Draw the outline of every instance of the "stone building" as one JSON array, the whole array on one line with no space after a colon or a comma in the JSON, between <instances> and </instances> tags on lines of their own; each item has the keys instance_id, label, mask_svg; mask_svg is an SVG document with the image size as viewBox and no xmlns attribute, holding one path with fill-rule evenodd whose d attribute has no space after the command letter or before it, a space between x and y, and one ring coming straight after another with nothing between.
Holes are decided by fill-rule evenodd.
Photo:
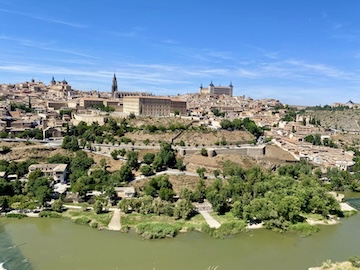
<instances>
[{"instance_id":1,"label":"stone building","mask_svg":"<svg viewBox=\"0 0 360 270\"><path fill-rule=\"evenodd\" d=\"M55 182L56 183L60 182L61 183L65 183L67 175L67 169L68 165L66 164L33 164L28 167L29 173L39 170L44 174L44 176L52 178Z\"/></svg>"},{"instance_id":2,"label":"stone building","mask_svg":"<svg viewBox=\"0 0 360 270\"><path fill-rule=\"evenodd\" d=\"M104 105L104 103L105 99L99 98L80 98L79 103L79 109L86 109L90 108L94 106L99 106Z\"/></svg>"},{"instance_id":3,"label":"stone building","mask_svg":"<svg viewBox=\"0 0 360 270\"><path fill-rule=\"evenodd\" d=\"M72 91L71 87L65 79L62 81L55 81L54 77L53 76L48 87L48 92L53 94L60 98L62 98L70 96Z\"/></svg>"},{"instance_id":4,"label":"stone building","mask_svg":"<svg viewBox=\"0 0 360 270\"><path fill-rule=\"evenodd\" d=\"M201 84L200 89L200 94L218 95L222 95L233 96L233 86L231 82L229 85L230 86L213 86L215 85L211 82L207 88L204 88Z\"/></svg>"},{"instance_id":5,"label":"stone building","mask_svg":"<svg viewBox=\"0 0 360 270\"><path fill-rule=\"evenodd\" d=\"M175 98L167 97L145 96L127 96L123 98L123 111L128 114L132 113L136 115L140 115L163 116L167 116L173 113L177 112L180 114L185 114L187 110L186 105L186 101Z\"/></svg>"}]
</instances>

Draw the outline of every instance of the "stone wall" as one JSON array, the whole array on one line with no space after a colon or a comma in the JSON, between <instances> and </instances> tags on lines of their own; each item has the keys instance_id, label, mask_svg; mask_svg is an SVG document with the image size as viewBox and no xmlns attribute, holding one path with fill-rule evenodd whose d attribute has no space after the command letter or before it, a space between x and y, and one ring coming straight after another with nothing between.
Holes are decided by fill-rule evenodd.
<instances>
[{"instance_id":1,"label":"stone wall","mask_svg":"<svg viewBox=\"0 0 360 270\"><path fill-rule=\"evenodd\" d=\"M235 154L243 156L247 156L255 158L259 158L264 157L266 152L266 148L265 145L256 146L252 146L248 145L249 146L235 147L230 148L225 147L211 148L205 148L207 151L209 157L211 157L215 156L219 154L224 154L233 155ZM193 148L189 149L182 148L178 148L179 154L182 156L188 155L192 155L196 153L200 153L201 149L200 147L196 149Z\"/></svg>"}]
</instances>

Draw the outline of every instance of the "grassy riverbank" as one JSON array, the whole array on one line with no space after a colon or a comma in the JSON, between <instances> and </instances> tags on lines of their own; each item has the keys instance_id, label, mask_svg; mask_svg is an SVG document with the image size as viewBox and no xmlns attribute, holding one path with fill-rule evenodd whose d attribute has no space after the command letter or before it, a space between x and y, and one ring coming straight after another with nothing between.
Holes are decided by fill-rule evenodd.
<instances>
[{"instance_id":1,"label":"grassy riverbank","mask_svg":"<svg viewBox=\"0 0 360 270\"><path fill-rule=\"evenodd\" d=\"M107 227L110 221L112 216L112 212L108 212L97 214L91 210L73 209L68 209L60 213L61 212L49 211L43 211L39 213L39 218L62 218L70 220L76 224L85 225L89 225L94 228L102 229ZM13 215L8 214L7 217L14 218L22 218L27 216L23 214L11 214Z\"/></svg>"},{"instance_id":2,"label":"grassy riverbank","mask_svg":"<svg viewBox=\"0 0 360 270\"><path fill-rule=\"evenodd\" d=\"M211 211L210 215L221 224L221 228L215 229L209 227L202 215L198 214L187 220L183 219L176 219L167 215L143 214L134 212L126 214L122 213L120 217L121 231L126 232L132 229L146 239L162 238L169 237L175 237L178 233L196 230L207 234L215 238L225 238L253 229L262 227L267 228L267 224L260 223L258 224L249 224L245 221L241 220L234 216L232 212L227 212L223 216ZM60 213L53 211L42 211L39 215L40 218L62 218L70 220L77 224L90 226L99 229L107 229L114 213L106 212L97 214L92 210L88 208L88 205L84 205L78 209L68 209ZM289 223L285 229L281 228L282 232L287 231L291 233L296 233L302 236L308 236L319 231L319 227L314 225L323 224L336 224L340 221L333 219L328 219L318 214L307 214L302 217L309 222L302 222L294 224ZM8 214L8 218L21 218L26 217L26 214Z\"/></svg>"},{"instance_id":3,"label":"grassy riverbank","mask_svg":"<svg viewBox=\"0 0 360 270\"><path fill-rule=\"evenodd\" d=\"M107 227L111 219L113 213L112 212L108 212L97 214L94 212L90 210L85 211L81 210L79 210L69 209L63 213L63 217L68 219L72 221L77 224L81 224L85 225L88 224L92 227L95 228L102 229Z\"/></svg>"},{"instance_id":4,"label":"grassy riverbank","mask_svg":"<svg viewBox=\"0 0 360 270\"><path fill-rule=\"evenodd\" d=\"M137 213L131 213L129 214L123 214L121 217L121 224L123 228L132 229L134 230L144 238L148 239L159 238L172 237L176 236L180 232L185 232L195 230L201 231L201 228L207 224L201 215L194 215L191 219L187 220L181 219L177 219L165 215L161 215L149 214L145 215Z\"/></svg>"}]
</instances>

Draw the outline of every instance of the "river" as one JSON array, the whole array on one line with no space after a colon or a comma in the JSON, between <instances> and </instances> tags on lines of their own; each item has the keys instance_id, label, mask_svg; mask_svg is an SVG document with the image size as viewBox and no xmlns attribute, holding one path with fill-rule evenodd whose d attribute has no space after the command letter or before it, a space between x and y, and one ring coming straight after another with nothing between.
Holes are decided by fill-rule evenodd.
<instances>
[{"instance_id":1,"label":"river","mask_svg":"<svg viewBox=\"0 0 360 270\"><path fill-rule=\"evenodd\" d=\"M27 218L20 220L0 219L0 260L5 261L4 268L10 270L53 270L62 269L96 270L100 269L163 270L181 270L185 269L204 270L218 266L217 270L239 269L270 270L305 270L312 266L317 266L328 259L337 260L344 260L353 255L360 255L360 213L352 217L343 219L340 225L326 226L321 226L321 231L309 237L302 238L294 234L283 234L261 229L255 230L227 239L220 240L211 238L204 234L196 232L182 234L173 239L145 240L133 233L126 234L112 231L99 231L83 225L77 225L67 220L55 219Z\"/></svg>"}]
</instances>

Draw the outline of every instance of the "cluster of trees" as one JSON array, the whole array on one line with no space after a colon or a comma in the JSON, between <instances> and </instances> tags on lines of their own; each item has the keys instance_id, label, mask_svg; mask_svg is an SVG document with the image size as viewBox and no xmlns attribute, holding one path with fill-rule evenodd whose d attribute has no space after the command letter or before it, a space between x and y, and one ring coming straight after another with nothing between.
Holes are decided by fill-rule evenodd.
<instances>
[{"instance_id":1,"label":"cluster of trees","mask_svg":"<svg viewBox=\"0 0 360 270\"><path fill-rule=\"evenodd\" d=\"M214 116L219 117L225 117L226 113L224 112L220 112L219 109L215 108L212 110L212 114L213 112Z\"/></svg>"},{"instance_id":2,"label":"cluster of trees","mask_svg":"<svg viewBox=\"0 0 360 270\"><path fill-rule=\"evenodd\" d=\"M243 118L245 119L235 119L231 121L227 119L222 120L220 123L222 129L233 130L246 130L253 134L256 138L258 138L263 135L264 132L262 128L257 126L254 121L248 118Z\"/></svg>"},{"instance_id":3,"label":"cluster of trees","mask_svg":"<svg viewBox=\"0 0 360 270\"><path fill-rule=\"evenodd\" d=\"M235 217L248 221L258 222L263 221L268 228L282 230L286 230L290 225L304 220L303 214L315 213L325 216L329 214L337 214L340 210L339 205L335 199L331 195L327 194L328 189L323 186L320 179L321 173L315 170L311 165L303 164L281 166L276 173L272 172L265 172L259 167L253 167L246 170L242 168L237 164L227 161L223 167L223 175L226 176L227 181L217 178L207 188L201 178L194 192L183 188L180 197L193 202L200 202L206 198L213 206L213 210L221 214L231 211Z\"/></svg>"},{"instance_id":4,"label":"cluster of trees","mask_svg":"<svg viewBox=\"0 0 360 270\"><path fill-rule=\"evenodd\" d=\"M296 120L296 117L297 113L295 109L295 108L290 107L286 107L286 112L284 116L281 120L287 122L292 122Z\"/></svg>"},{"instance_id":5,"label":"cluster of trees","mask_svg":"<svg viewBox=\"0 0 360 270\"><path fill-rule=\"evenodd\" d=\"M7 175L11 174L15 174L19 177L17 178L21 178L24 176L28 173L28 167L33 164L36 164L37 162L33 160L27 160L20 162L13 161L9 162L5 160L0 160L0 171L6 172Z\"/></svg>"},{"instance_id":6,"label":"cluster of trees","mask_svg":"<svg viewBox=\"0 0 360 270\"><path fill-rule=\"evenodd\" d=\"M181 158L176 158L176 154L170 143L162 142L160 145L160 151L155 154L151 153L148 153L144 155L143 159L144 165L141 166L141 170L145 172L144 175L151 175L153 171L159 172L167 168L176 168L180 170L185 170L185 166L183 163L183 159Z\"/></svg>"},{"instance_id":7,"label":"cluster of trees","mask_svg":"<svg viewBox=\"0 0 360 270\"><path fill-rule=\"evenodd\" d=\"M9 208L20 209L34 209L38 206L41 206L50 200L50 192L51 194L50 182L48 178L43 176L40 171L35 171L29 175L27 184L18 180L12 181L11 182L4 178L0 178L0 208L4 210ZM0 160L0 171L4 171L7 175L12 174L16 174L20 179L28 173L28 167L36 162L29 160L21 162L8 162L4 160Z\"/></svg>"},{"instance_id":8,"label":"cluster of trees","mask_svg":"<svg viewBox=\"0 0 360 270\"><path fill-rule=\"evenodd\" d=\"M31 103L30 103L27 105L26 105L22 103L15 103L11 102L10 105L10 110L12 111L16 111L14 110L19 109L26 112L26 113L30 113L34 111L35 110L31 108Z\"/></svg>"},{"instance_id":9,"label":"cluster of trees","mask_svg":"<svg viewBox=\"0 0 360 270\"><path fill-rule=\"evenodd\" d=\"M358 170L359 166L358 160L353 169L357 173L352 173L335 168L328 169L326 176L329 182L325 185L331 190L338 191L352 190L350 191L360 192L360 175ZM355 158L356 161L358 158Z\"/></svg>"},{"instance_id":10,"label":"cluster of trees","mask_svg":"<svg viewBox=\"0 0 360 270\"><path fill-rule=\"evenodd\" d=\"M143 214L152 214L173 216L177 219L181 218L186 219L190 218L194 213L194 207L191 203L191 201L185 198L179 200L175 203L173 202L173 198L175 194L173 190L172 186L168 179L168 175L158 175L160 176L153 177L147 185L143 189L143 194L145 195L140 198L133 198L121 200L118 205L120 209L126 213L131 212L137 212Z\"/></svg>"},{"instance_id":11,"label":"cluster of trees","mask_svg":"<svg viewBox=\"0 0 360 270\"><path fill-rule=\"evenodd\" d=\"M176 158L176 156L175 152L172 148L170 143L163 142L160 147L160 151L156 154L153 162L152 165L155 170L156 171L160 171L169 167L172 168L176 168L180 170L185 170L185 166L183 163L183 159L181 158Z\"/></svg>"},{"instance_id":12,"label":"cluster of trees","mask_svg":"<svg viewBox=\"0 0 360 270\"><path fill-rule=\"evenodd\" d=\"M158 175L160 176L153 177L149 182L144 188L144 192L145 194L155 198L156 197L158 197L166 201L170 201L174 198L173 197L175 194L173 190L172 185L169 181L167 175Z\"/></svg>"},{"instance_id":13,"label":"cluster of trees","mask_svg":"<svg viewBox=\"0 0 360 270\"><path fill-rule=\"evenodd\" d=\"M194 214L194 207L190 201L181 199L175 203L163 200L160 198L154 198L150 196L146 195L140 198L130 198L125 200L121 200L118 205L118 206L124 213L135 212L142 214L147 214L166 215L171 217L175 217L177 219L187 219L191 218Z\"/></svg>"},{"instance_id":14,"label":"cluster of trees","mask_svg":"<svg viewBox=\"0 0 360 270\"><path fill-rule=\"evenodd\" d=\"M63 109L59 111L59 112L60 117L64 117L62 116L66 114L70 116L72 115L72 113L73 109Z\"/></svg>"},{"instance_id":15,"label":"cluster of trees","mask_svg":"<svg viewBox=\"0 0 360 270\"><path fill-rule=\"evenodd\" d=\"M160 125L159 126L151 124L145 125L140 126L139 130L143 130L150 133L154 133L158 131L163 132L170 131L183 130L187 130L189 127L189 125L184 125L183 123L177 122L172 122L174 123L170 123L168 126Z\"/></svg>"},{"instance_id":16,"label":"cluster of trees","mask_svg":"<svg viewBox=\"0 0 360 270\"><path fill-rule=\"evenodd\" d=\"M320 119L316 119L315 117L311 117L310 116L309 123L316 126L320 126L321 124L321 123Z\"/></svg>"},{"instance_id":17,"label":"cluster of trees","mask_svg":"<svg viewBox=\"0 0 360 270\"><path fill-rule=\"evenodd\" d=\"M318 106L306 107L306 110L324 111L341 111L351 109L349 106L344 105L340 106L335 106L325 105L323 106Z\"/></svg>"},{"instance_id":18,"label":"cluster of trees","mask_svg":"<svg viewBox=\"0 0 360 270\"><path fill-rule=\"evenodd\" d=\"M78 140L76 136L70 136L66 135L63 139L62 146L63 149L69 150L74 152L80 149Z\"/></svg>"},{"instance_id":19,"label":"cluster of trees","mask_svg":"<svg viewBox=\"0 0 360 270\"><path fill-rule=\"evenodd\" d=\"M127 151L123 148L121 149L117 149L113 150L110 154L114 160L117 160L119 155L123 157L125 156Z\"/></svg>"},{"instance_id":20,"label":"cluster of trees","mask_svg":"<svg viewBox=\"0 0 360 270\"><path fill-rule=\"evenodd\" d=\"M90 145L93 143L112 143L112 144L124 142L125 143L131 142L131 139L124 137L124 134L133 130L133 127L129 125L127 119L123 119L119 122L110 117L105 124L101 126L96 122L94 122L90 125L82 121L76 126L68 127L67 126L66 137L76 137L80 142L80 146L83 147Z\"/></svg>"},{"instance_id":21,"label":"cluster of trees","mask_svg":"<svg viewBox=\"0 0 360 270\"><path fill-rule=\"evenodd\" d=\"M175 194L167 175L153 177L149 182L139 193L145 195L140 198L135 198L128 200L123 200L119 203L119 207L126 212L134 211L144 214L154 213L153 214L174 216L178 218L189 218L193 213L192 202L203 202L206 198L213 206L213 210L220 214L231 212L237 218L250 222L263 222L267 228L279 230L286 230L293 224L304 221L304 214L319 214L325 217L330 214L340 214L340 207L335 198L327 193L330 190L338 190L358 187L358 182L347 172L334 169L327 171L330 184L324 185L321 179L322 175L320 170L311 165L303 163L292 165L284 165L279 167L276 172L266 171L256 166L249 169L244 169L234 162L226 161L223 165L222 173L226 180L216 178L210 185L206 186L204 179L200 178L194 190L183 188L180 194L180 199L177 203L173 203Z\"/></svg>"},{"instance_id":22,"label":"cluster of trees","mask_svg":"<svg viewBox=\"0 0 360 270\"><path fill-rule=\"evenodd\" d=\"M311 135L308 135L304 138L306 142L312 143L313 145L317 145L321 146L321 145L333 148L337 148L338 147L336 143L332 140L328 138L323 138L325 139L321 140L321 135L319 134L313 134L315 135L309 134Z\"/></svg>"},{"instance_id":23,"label":"cluster of trees","mask_svg":"<svg viewBox=\"0 0 360 270\"><path fill-rule=\"evenodd\" d=\"M321 124L321 123L320 119L315 119L317 118L313 117L310 116L309 120L309 124L311 124L315 126L320 126ZM307 124L307 120L304 116L302 122L303 126L306 126Z\"/></svg>"},{"instance_id":24,"label":"cluster of trees","mask_svg":"<svg viewBox=\"0 0 360 270\"><path fill-rule=\"evenodd\" d=\"M167 168L176 168L180 170L185 170L185 166L182 158L176 158L176 154L170 143L162 142L160 146L160 151L154 154L154 153L149 152L144 155L141 166L138 159L138 152L134 151L126 151L125 149L113 150L110 155L115 159L117 159L119 155L126 157L127 162L126 164L132 169L136 170L140 169L140 171L143 175L148 176L153 175L154 171L157 172L164 170Z\"/></svg>"},{"instance_id":25,"label":"cluster of trees","mask_svg":"<svg viewBox=\"0 0 360 270\"><path fill-rule=\"evenodd\" d=\"M16 135L16 137L21 138L27 139L32 138L40 140L44 139L43 138L43 132L41 128L34 128L32 129L26 130L23 132ZM5 131L1 131L0 134L0 138L7 138L12 137L10 138L15 138L15 134L11 134Z\"/></svg>"},{"instance_id":26,"label":"cluster of trees","mask_svg":"<svg viewBox=\"0 0 360 270\"><path fill-rule=\"evenodd\" d=\"M106 106L103 104L99 104L95 105L92 105L92 108L100 110L105 112L109 112L107 113L112 112L116 110L114 108L110 106Z\"/></svg>"},{"instance_id":27,"label":"cluster of trees","mask_svg":"<svg viewBox=\"0 0 360 270\"><path fill-rule=\"evenodd\" d=\"M32 128L34 129L27 130L17 135L17 137L22 138L34 138L40 140L44 139L43 138L43 133L42 129L38 128Z\"/></svg>"}]
</instances>

